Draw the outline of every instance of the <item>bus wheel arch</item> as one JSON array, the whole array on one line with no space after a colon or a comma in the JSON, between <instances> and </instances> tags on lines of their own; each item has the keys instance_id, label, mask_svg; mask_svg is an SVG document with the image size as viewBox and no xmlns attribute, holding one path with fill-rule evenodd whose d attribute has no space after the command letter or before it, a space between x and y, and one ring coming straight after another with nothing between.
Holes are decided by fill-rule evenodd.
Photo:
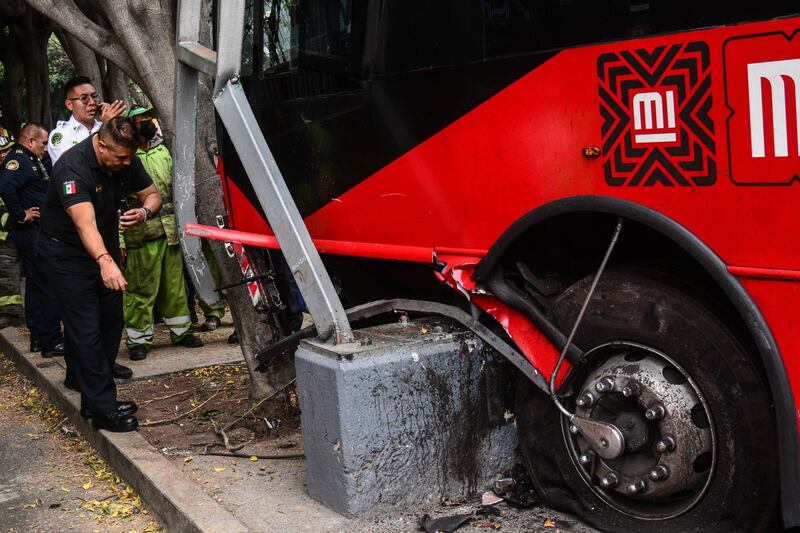
<instances>
[{"instance_id":1,"label":"bus wheel arch","mask_svg":"<svg viewBox=\"0 0 800 533\"><path fill-rule=\"evenodd\" d=\"M704 293L703 297L733 330L747 332L738 339L748 347L747 352L761 371L772 399L777 429L777 444L781 475L781 495L784 519L787 525L800 524L800 481L798 435L794 401L788 379L777 346L763 317L752 299L712 250L684 227L660 213L635 203L614 198L593 196L568 198L544 205L520 218L500 237L476 270L475 278L479 283L487 279L501 265L506 272L521 264L535 264L533 275L563 290L594 272L611 235L617 216L625 217L625 228L612 263L634 265L638 268L673 276L683 284L692 284Z\"/></svg>"}]
</instances>

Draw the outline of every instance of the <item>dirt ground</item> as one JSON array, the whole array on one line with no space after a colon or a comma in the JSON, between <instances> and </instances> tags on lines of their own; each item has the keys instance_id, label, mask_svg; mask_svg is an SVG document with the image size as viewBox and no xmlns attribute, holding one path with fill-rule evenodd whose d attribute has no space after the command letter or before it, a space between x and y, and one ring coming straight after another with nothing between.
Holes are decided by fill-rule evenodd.
<instances>
[{"instance_id":1,"label":"dirt ground","mask_svg":"<svg viewBox=\"0 0 800 533\"><path fill-rule=\"evenodd\" d=\"M299 411L293 383L264 401L254 403L248 399L249 383L247 370L244 364L209 367L188 371L161 378L136 381L118 387L119 398L135 399L139 406L140 431L149 442L169 457L187 457L191 455L237 452L245 447L258 446L262 455L302 454Z\"/></svg>"},{"instance_id":2,"label":"dirt ground","mask_svg":"<svg viewBox=\"0 0 800 533\"><path fill-rule=\"evenodd\" d=\"M22 376L8 358L0 353L0 532L60 532L64 531L146 533L164 530L144 506L136 492L116 475L66 419L48 400L43 392Z\"/></svg>"}]
</instances>

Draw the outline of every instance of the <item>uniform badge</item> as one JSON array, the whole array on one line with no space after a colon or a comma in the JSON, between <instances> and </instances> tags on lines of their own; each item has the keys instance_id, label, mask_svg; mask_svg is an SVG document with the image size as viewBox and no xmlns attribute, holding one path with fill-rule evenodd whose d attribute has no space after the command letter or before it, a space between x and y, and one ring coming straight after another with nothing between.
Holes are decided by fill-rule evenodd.
<instances>
[{"instance_id":1,"label":"uniform badge","mask_svg":"<svg viewBox=\"0 0 800 533\"><path fill-rule=\"evenodd\" d=\"M74 180L69 180L71 181L65 181L63 184L63 191L64 195L71 195L76 193L76 185Z\"/></svg>"},{"instance_id":2,"label":"uniform badge","mask_svg":"<svg viewBox=\"0 0 800 533\"><path fill-rule=\"evenodd\" d=\"M14 171L18 169L19 167L19 163L17 160L13 159L6 163L5 168L10 171Z\"/></svg>"},{"instance_id":3,"label":"uniform badge","mask_svg":"<svg viewBox=\"0 0 800 533\"><path fill-rule=\"evenodd\" d=\"M54 146L58 146L63 139L63 134L59 132L57 132L52 136L51 140L51 144Z\"/></svg>"},{"instance_id":4,"label":"uniform badge","mask_svg":"<svg viewBox=\"0 0 800 533\"><path fill-rule=\"evenodd\" d=\"M102 192L103 188L102 184L98 184L97 186L96 184L95 192Z\"/></svg>"}]
</instances>

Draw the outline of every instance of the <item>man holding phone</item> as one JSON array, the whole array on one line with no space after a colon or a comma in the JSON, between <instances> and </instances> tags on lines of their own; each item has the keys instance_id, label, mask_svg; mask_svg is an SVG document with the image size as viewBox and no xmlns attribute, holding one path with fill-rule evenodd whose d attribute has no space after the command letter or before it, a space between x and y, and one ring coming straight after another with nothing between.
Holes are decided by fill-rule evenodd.
<instances>
[{"instance_id":1,"label":"man holding phone","mask_svg":"<svg viewBox=\"0 0 800 533\"><path fill-rule=\"evenodd\" d=\"M117 432L132 431L138 426L135 403L117 401L113 372L123 327L122 293L128 286L120 267L118 226L127 229L153 218L161 207L161 197L135 153L139 145L139 134L128 118L116 117L103 124L100 130L71 149L54 166L40 220L40 233L36 242L36 257L43 265L62 315L67 343L65 356L68 368L81 394L81 416L92 418L93 427ZM133 191L140 206L118 214L120 201Z\"/></svg>"},{"instance_id":2,"label":"man holding phone","mask_svg":"<svg viewBox=\"0 0 800 533\"><path fill-rule=\"evenodd\" d=\"M102 124L114 117L123 115L126 111L126 107L121 100L117 100L112 103L101 102L98 94L90 79L84 76L76 76L66 82L65 89L65 106L72 113L68 121L58 121L55 129L50 133L48 141L48 150L53 166L64 152L99 130Z\"/></svg>"}]
</instances>

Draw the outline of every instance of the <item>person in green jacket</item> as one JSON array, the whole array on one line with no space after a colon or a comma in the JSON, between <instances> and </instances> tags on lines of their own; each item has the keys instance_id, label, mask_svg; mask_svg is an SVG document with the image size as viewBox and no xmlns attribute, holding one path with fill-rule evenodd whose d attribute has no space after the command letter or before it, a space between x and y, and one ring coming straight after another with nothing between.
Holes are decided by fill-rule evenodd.
<instances>
[{"instance_id":1,"label":"person in green jacket","mask_svg":"<svg viewBox=\"0 0 800 533\"><path fill-rule=\"evenodd\" d=\"M153 110L136 105L128 112L128 117L134 120L142 139L137 155L150 175L162 198L162 207L158 214L153 216L149 213L146 222L120 233L120 240L125 266L124 274L129 286L123 298L125 325L127 336L126 344L131 360L140 360L146 357L153 340L154 328L153 308L157 306L164 321L170 330L172 343L192 348L203 346L203 342L192 334L191 322L187 301L186 287L183 276L183 262L172 197L172 158L158 133ZM130 207L134 209L137 205L136 197L127 197Z\"/></svg>"}]
</instances>

